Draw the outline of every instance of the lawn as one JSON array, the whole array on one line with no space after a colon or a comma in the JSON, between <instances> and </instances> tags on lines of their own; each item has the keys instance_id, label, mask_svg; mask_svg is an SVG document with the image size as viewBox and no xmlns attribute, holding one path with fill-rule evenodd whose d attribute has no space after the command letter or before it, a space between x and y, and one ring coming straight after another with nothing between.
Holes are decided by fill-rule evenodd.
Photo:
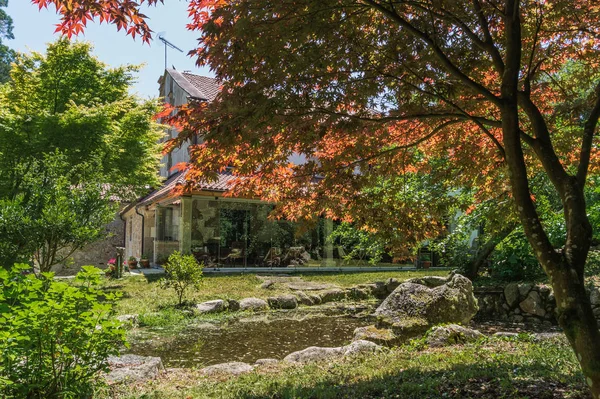
<instances>
[{"instance_id":1,"label":"lawn","mask_svg":"<svg viewBox=\"0 0 600 399\"><path fill-rule=\"evenodd\" d=\"M117 307L117 314L148 313L163 311L172 307L176 301L175 294L171 291L161 289L158 283L160 277L154 276L134 276L116 280L108 280L104 285L104 289L112 291L120 291L124 294ZM242 275L206 275L199 290L190 287L187 297L190 302L196 303L214 299L239 299L250 297L266 298L279 293L290 292L287 288L279 284L268 290L259 287L263 281L254 274L244 274ZM317 274L296 275L307 281L322 282L336 284L342 287L349 287L359 284L385 280L391 277L401 280L428 275L446 275L448 271L397 271L391 272Z\"/></svg>"},{"instance_id":2,"label":"lawn","mask_svg":"<svg viewBox=\"0 0 600 399\"><path fill-rule=\"evenodd\" d=\"M157 381L131 386L113 387L110 393L106 392L99 397L117 399L234 398L332 398L495 398L589 398L578 364L565 340L561 337L536 342L531 336L523 335L516 339L487 338L475 344L437 349L427 349L419 342L366 357L323 362L302 366L280 363L273 366L262 366L251 373L240 377L206 377L196 370L177 370L162 375Z\"/></svg>"}]
</instances>

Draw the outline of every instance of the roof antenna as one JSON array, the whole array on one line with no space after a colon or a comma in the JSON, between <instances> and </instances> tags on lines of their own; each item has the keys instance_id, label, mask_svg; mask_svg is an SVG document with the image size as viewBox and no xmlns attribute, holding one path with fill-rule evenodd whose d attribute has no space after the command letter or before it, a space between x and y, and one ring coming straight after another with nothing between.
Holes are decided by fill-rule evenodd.
<instances>
[{"instance_id":1,"label":"roof antenna","mask_svg":"<svg viewBox=\"0 0 600 399\"><path fill-rule=\"evenodd\" d=\"M168 47L179 51L183 53L183 50L182 50L178 47L172 43L167 40L164 36L165 36L166 32L160 32L158 35L158 39L162 42L164 43L165 61L165 71L167 68L167 49Z\"/></svg>"}]
</instances>

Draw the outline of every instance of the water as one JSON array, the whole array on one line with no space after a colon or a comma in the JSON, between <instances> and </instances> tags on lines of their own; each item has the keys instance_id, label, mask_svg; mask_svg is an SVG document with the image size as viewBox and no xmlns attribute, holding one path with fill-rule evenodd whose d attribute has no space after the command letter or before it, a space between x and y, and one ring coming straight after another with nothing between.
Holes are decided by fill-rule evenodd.
<instances>
[{"instance_id":1,"label":"water","mask_svg":"<svg viewBox=\"0 0 600 399\"><path fill-rule=\"evenodd\" d=\"M261 358L274 358L281 359L292 352L304 349L310 346L335 347L350 343L355 328L371 324L364 319L349 317L313 316L302 319L246 320L231 322L225 325L217 326L205 324L191 328L175 336L167 336L163 334L153 334L146 336L146 339L132 343L129 353L147 356L160 356L166 367L179 367L192 368L233 361L252 363Z\"/></svg>"}]
</instances>

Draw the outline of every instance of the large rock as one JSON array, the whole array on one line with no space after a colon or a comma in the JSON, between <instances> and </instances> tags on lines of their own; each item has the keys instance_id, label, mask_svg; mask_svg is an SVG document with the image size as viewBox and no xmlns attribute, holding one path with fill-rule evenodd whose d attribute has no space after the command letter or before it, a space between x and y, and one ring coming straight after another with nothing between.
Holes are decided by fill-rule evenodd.
<instances>
[{"instance_id":1,"label":"large rock","mask_svg":"<svg viewBox=\"0 0 600 399\"><path fill-rule=\"evenodd\" d=\"M284 362L297 363L303 363L323 360L342 355L343 353L342 347L329 348L327 347L309 347L301 351L293 352L286 356L283 360Z\"/></svg>"},{"instance_id":2,"label":"large rock","mask_svg":"<svg viewBox=\"0 0 600 399\"><path fill-rule=\"evenodd\" d=\"M475 341L484 336L481 332L454 324L449 325L434 327L427 336L427 343L433 347L439 347L457 344L462 344Z\"/></svg>"},{"instance_id":3,"label":"large rock","mask_svg":"<svg viewBox=\"0 0 600 399\"><path fill-rule=\"evenodd\" d=\"M269 297L267 301L270 308L275 309L295 309L298 305L297 298L292 295L282 295L275 297Z\"/></svg>"},{"instance_id":4,"label":"large rock","mask_svg":"<svg viewBox=\"0 0 600 399\"><path fill-rule=\"evenodd\" d=\"M518 285L517 283L511 283L505 286L504 293L505 299L508 305L512 308L516 306L519 302L520 296Z\"/></svg>"},{"instance_id":5,"label":"large rock","mask_svg":"<svg viewBox=\"0 0 600 399\"><path fill-rule=\"evenodd\" d=\"M344 290L340 289L331 289L326 291L325 291L320 294L321 302L322 303L332 302L342 300L346 298L346 293Z\"/></svg>"},{"instance_id":6,"label":"large rock","mask_svg":"<svg viewBox=\"0 0 600 399\"><path fill-rule=\"evenodd\" d=\"M108 362L110 371L106 376L106 380L110 383L131 382L143 381L155 378L164 368L160 357L148 357L129 354L117 357L112 356L108 358Z\"/></svg>"},{"instance_id":7,"label":"large rock","mask_svg":"<svg viewBox=\"0 0 600 399\"><path fill-rule=\"evenodd\" d=\"M240 362L231 362L227 363L218 364L206 367L200 370L201 373L205 375L226 374L234 375L238 375L250 372L254 369L254 366L246 363Z\"/></svg>"},{"instance_id":8,"label":"large rock","mask_svg":"<svg viewBox=\"0 0 600 399\"><path fill-rule=\"evenodd\" d=\"M240 308L241 311L247 310L258 311L267 310L268 306L267 302L262 299L256 298L244 298L239 302Z\"/></svg>"},{"instance_id":9,"label":"large rock","mask_svg":"<svg viewBox=\"0 0 600 399\"><path fill-rule=\"evenodd\" d=\"M380 329L373 325L369 326L359 327L354 330L353 337L354 341L364 340L373 342L377 344L382 345L391 346L395 344L398 340L394 333L389 329L384 328Z\"/></svg>"},{"instance_id":10,"label":"large rock","mask_svg":"<svg viewBox=\"0 0 600 399\"><path fill-rule=\"evenodd\" d=\"M420 335L435 325L448 323L467 324L478 311L477 301L473 294L473 288L470 280L459 274L454 274L447 277L445 284L439 285L439 278L427 280L427 283L438 285L432 288L425 285L413 282L407 282L400 285L382 303L374 313L378 318L378 328L391 328L396 336L402 341Z\"/></svg>"},{"instance_id":11,"label":"large rock","mask_svg":"<svg viewBox=\"0 0 600 399\"><path fill-rule=\"evenodd\" d=\"M540 296L538 292L534 291L530 291L527 296L525 300L520 303L519 305L522 311L526 313L542 317L544 317L546 313Z\"/></svg>"},{"instance_id":12,"label":"large rock","mask_svg":"<svg viewBox=\"0 0 600 399\"><path fill-rule=\"evenodd\" d=\"M410 279L405 281L407 283L413 283L428 286L426 287L433 288L438 287L443 285L447 283L448 279L446 277L436 276L424 276L422 277L418 277Z\"/></svg>"},{"instance_id":13,"label":"large rock","mask_svg":"<svg viewBox=\"0 0 600 399\"><path fill-rule=\"evenodd\" d=\"M381 349L381 346L374 343L370 341L364 340L356 340L350 344L342 347L342 352L344 356L352 356L367 353L372 353L377 351Z\"/></svg>"},{"instance_id":14,"label":"large rock","mask_svg":"<svg viewBox=\"0 0 600 399\"><path fill-rule=\"evenodd\" d=\"M366 353L372 353L380 349L382 347L370 341L362 340L357 340L348 345L341 347L310 347L303 350L291 353L283 359L284 362L293 363L303 363L326 360L329 359L342 356L353 356Z\"/></svg>"},{"instance_id":15,"label":"large rock","mask_svg":"<svg viewBox=\"0 0 600 399\"><path fill-rule=\"evenodd\" d=\"M296 294L299 302L304 305L308 306L312 306L316 304L315 297L314 295L309 295L302 291L298 291Z\"/></svg>"},{"instance_id":16,"label":"large rock","mask_svg":"<svg viewBox=\"0 0 600 399\"><path fill-rule=\"evenodd\" d=\"M233 299L229 299L227 300L228 304L228 309L231 311L236 311L240 310L240 302L237 300Z\"/></svg>"},{"instance_id":17,"label":"large rock","mask_svg":"<svg viewBox=\"0 0 600 399\"><path fill-rule=\"evenodd\" d=\"M201 303L196 305L196 311L202 314L212 313L216 313L224 311L227 307L227 303L223 300L217 299L219 300L213 300Z\"/></svg>"}]
</instances>

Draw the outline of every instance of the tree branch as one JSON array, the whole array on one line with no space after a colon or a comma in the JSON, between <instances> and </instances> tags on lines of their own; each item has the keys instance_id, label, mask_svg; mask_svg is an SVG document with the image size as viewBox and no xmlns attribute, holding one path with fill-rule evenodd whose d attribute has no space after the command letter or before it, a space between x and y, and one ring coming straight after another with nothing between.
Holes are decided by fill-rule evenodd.
<instances>
[{"instance_id":1,"label":"tree branch","mask_svg":"<svg viewBox=\"0 0 600 399\"><path fill-rule=\"evenodd\" d=\"M442 64L444 68L470 88L482 95L494 104L500 106L502 103L501 99L488 90L487 88L473 80L452 63L441 48L435 43L429 35L420 30L396 13L373 0L362 0L366 4L379 11L402 27L406 29L409 33L425 42L432 50L435 55Z\"/></svg>"},{"instance_id":2,"label":"tree branch","mask_svg":"<svg viewBox=\"0 0 600 399\"><path fill-rule=\"evenodd\" d=\"M584 126L582 143L580 155L580 159L577 172L577 180L581 188L585 186L589 165L594 135L598 121L600 117L600 83L597 84L596 91L596 102Z\"/></svg>"}]
</instances>

